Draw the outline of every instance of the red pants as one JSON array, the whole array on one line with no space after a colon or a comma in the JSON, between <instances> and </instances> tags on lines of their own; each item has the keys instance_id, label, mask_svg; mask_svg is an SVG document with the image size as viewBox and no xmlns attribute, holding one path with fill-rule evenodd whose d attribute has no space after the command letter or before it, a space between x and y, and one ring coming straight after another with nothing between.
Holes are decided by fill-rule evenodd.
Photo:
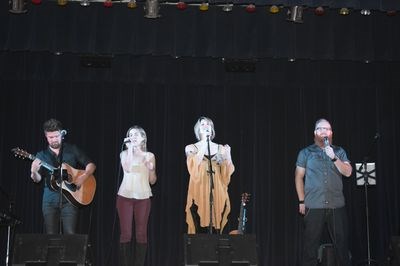
<instances>
[{"instance_id":1,"label":"red pants","mask_svg":"<svg viewBox=\"0 0 400 266\"><path fill-rule=\"evenodd\" d=\"M135 237L137 243L147 243L147 227L151 206L151 202L150 198L146 199L131 199L127 198L117 195L117 199L116 204L117 209L120 223L120 243L126 243L132 241L132 222L134 218L135 230Z\"/></svg>"}]
</instances>

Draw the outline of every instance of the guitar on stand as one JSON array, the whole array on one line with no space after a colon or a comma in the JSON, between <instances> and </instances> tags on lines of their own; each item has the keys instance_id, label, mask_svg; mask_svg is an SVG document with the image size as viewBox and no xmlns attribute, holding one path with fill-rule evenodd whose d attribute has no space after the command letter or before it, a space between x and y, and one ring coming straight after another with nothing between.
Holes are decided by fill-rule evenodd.
<instances>
[{"instance_id":1,"label":"guitar on stand","mask_svg":"<svg viewBox=\"0 0 400 266\"><path fill-rule=\"evenodd\" d=\"M62 174L64 182L61 182L60 177L55 175L60 173L59 169L53 166L42 161L41 165L49 171L51 175L50 184L50 188L57 192L61 187L63 195L75 206L78 207L82 207L91 203L94 197L95 192L96 188L96 181L93 175L89 176L81 186L74 185L77 177L83 174L84 170L76 169L69 165L65 163L62 164L62 169L66 171L66 175ZM14 148L10 151L12 151L16 157L23 159L28 159L32 161L36 159L36 156L33 155L20 148Z\"/></svg>"},{"instance_id":2,"label":"guitar on stand","mask_svg":"<svg viewBox=\"0 0 400 266\"><path fill-rule=\"evenodd\" d=\"M248 193L242 193L241 198L240 213L238 219L238 226L237 230L234 230L229 233L230 235L245 234L246 229L247 215L246 205L249 200L250 196L250 194Z\"/></svg>"}]
</instances>

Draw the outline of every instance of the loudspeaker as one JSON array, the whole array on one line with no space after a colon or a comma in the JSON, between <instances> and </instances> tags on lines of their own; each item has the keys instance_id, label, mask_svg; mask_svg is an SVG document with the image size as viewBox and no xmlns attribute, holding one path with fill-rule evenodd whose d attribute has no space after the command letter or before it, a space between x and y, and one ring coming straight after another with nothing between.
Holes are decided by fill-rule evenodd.
<instances>
[{"instance_id":1,"label":"loudspeaker","mask_svg":"<svg viewBox=\"0 0 400 266\"><path fill-rule=\"evenodd\" d=\"M256 236L251 234L241 235L229 235L207 234L184 234L184 257L186 266L258 266Z\"/></svg>"},{"instance_id":2,"label":"loudspeaker","mask_svg":"<svg viewBox=\"0 0 400 266\"><path fill-rule=\"evenodd\" d=\"M53 234L55 235L37 234L20 234L15 236L13 254L13 266L32 265L45 265L50 266L65 265L77 265L84 266L85 262L87 246L87 235L81 235L77 234L71 235L61 235Z\"/></svg>"},{"instance_id":3,"label":"loudspeaker","mask_svg":"<svg viewBox=\"0 0 400 266\"><path fill-rule=\"evenodd\" d=\"M400 236L393 236L392 235L389 249L390 253L390 266L400 266Z\"/></svg>"}]
</instances>

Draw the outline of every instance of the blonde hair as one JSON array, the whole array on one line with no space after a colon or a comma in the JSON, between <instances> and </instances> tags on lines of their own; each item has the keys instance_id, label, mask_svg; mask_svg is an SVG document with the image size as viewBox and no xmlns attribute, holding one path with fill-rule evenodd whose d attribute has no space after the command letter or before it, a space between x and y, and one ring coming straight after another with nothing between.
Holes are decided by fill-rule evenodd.
<instances>
[{"instance_id":1,"label":"blonde hair","mask_svg":"<svg viewBox=\"0 0 400 266\"><path fill-rule=\"evenodd\" d=\"M137 125L135 125L131 127L127 130L126 137L129 137L129 134L131 130L135 129L139 131L140 135L144 138L143 142L141 146L141 148L143 151L147 151L147 136L145 130L141 127Z\"/></svg>"},{"instance_id":2,"label":"blonde hair","mask_svg":"<svg viewBox=\"0 0 400 266\"><path fill-rule=\"evenodd\" d=\"M211 127L211 133L210 140L213 140L215 136L214 124L212 120L210 118L203 116L201 116L197 121L195 125L194 126L194 132L197 139L198 140L200 140L200 125L202 120L207 120L209 123Z\"/></svg>"}]
</instances>

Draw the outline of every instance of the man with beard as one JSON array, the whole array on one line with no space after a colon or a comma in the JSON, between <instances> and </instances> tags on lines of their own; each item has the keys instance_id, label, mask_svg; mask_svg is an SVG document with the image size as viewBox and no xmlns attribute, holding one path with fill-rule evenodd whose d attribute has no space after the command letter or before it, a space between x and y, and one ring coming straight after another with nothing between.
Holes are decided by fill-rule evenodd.
<instances>
[{"instance_id":1,"label":"man with beard","mask_svg":"<svg viewBox=\"0 0 400 266\"><path fill-rule=\"evenodd\" d=\"M297 158L295 174L295 184L299 202L299 213L304 216L303 255L302 266L313 266L317 265L318 249L320 245L321 236L325 225L327 226L328 232L335 250L336 258L341 266L349 266L350 262L348 246L347 223L347 218L343 191L342 176L350 177L352 171L352 167L348 159L345 150L338 146L332 145L332 139L333 133L330 123L325 119L320 119L315 123L314 138L314 143L300 151Z\"/></svg>"},{"instance_id":2,"label":"man with beard","mask_svg":"<svg viewBox=\"0 0 400 266\"><path fill-rule=\"evenodd\" d=\"M59 167L61 163L65 163L76 169L81 168L85 170L74 180L74 184L78 187L82 185L94 172L96 167L94 163L79 149L74 145L63 142L63 138L66 133L62 126L61 122L55 119L50 119L43 124L44 134L48 143L48 148L37 153L36 158L32 163L31 168L31 177L33 181L37 183L43 180L44 185L42 206L42 210L47 234L56 234L60 233L59 225L61 220L64 234L74 234L76 230L76 226L78 217L78 210L63 194L62 198L61 211L60 208L60 192L51 187L51 172L41 165L45 163L54 167Z\"/></svg>"}]
</instances>

